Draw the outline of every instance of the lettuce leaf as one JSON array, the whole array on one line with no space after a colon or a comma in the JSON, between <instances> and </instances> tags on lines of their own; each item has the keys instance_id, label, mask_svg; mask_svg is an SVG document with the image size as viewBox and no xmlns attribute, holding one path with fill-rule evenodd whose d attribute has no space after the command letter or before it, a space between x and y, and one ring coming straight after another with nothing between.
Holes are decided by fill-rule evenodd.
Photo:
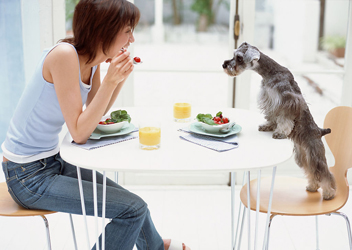
<instances>
[{"instance_id":1,"label":"lettuce leaf","mask_svg":"<svg viewBox=\"0 0 352 250\"><path fill-rule=\"evenodd\" d=\"M222 112L220 110L216 115L216 117L218 117L222 118Z\"/></svg>"},{"instance_id":2,"label":"lettuce leaf","mask_svg":"<svg viewBox=\"0 0 352 250\"><path fill-rule=\"evenodd\" d=\"M112 121L116 123L124 121L128 121L130 124L131 119L130 115L126 112L128 111L122 110L117 110L112 112L111 112L110 116Z\"/></svg>"},{"instance_id":3,"label":"lettuce leaf","mask_svg":"<svg viewBox=\"0 0 352 250\"><path fill-rule=\"evenodd\" d=\"M197 118L198 121L203 122L209 125L216 125L216 123L211 119L213 118L211 114L200 114L202 113L198 114L196 118Z\"/></svg>"}]
</instances>

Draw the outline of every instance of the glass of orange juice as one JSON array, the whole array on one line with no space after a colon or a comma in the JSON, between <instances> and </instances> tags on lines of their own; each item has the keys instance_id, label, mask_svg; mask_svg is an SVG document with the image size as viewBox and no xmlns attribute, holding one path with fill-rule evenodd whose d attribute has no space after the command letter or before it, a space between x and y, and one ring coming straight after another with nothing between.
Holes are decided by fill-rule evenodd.
<instances>
[{"instance_id":1,"label":"glass of orange juice","mask_svg":"<svg viewBox=\"0 0 352 250\"><path fill-rule=\"evenodd\" d=\"M158 149L160 148L161 134L161 129L160 122L155 121L151 121L149 122L141 122L139 126L139 146L141 149L148 150L153 150Z\"/></svg>"},{"instance_id":2,"label":"glass of orange juice","mask_svg":"<svg viewBox=\"0 0 352 250\"><path fill-rule=\"evenodd\" d=\"M173 107L174 119L177 122L187 122L191 121L191 104L187 101L181 101L179 102L175 102Z\"/></svg>"}]
</instances>

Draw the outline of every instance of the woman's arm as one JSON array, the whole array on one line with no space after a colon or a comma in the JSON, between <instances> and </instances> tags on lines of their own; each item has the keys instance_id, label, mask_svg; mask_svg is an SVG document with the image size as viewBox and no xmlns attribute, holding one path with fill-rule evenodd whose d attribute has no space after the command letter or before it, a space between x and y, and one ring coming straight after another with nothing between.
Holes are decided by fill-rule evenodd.
<instances>
[{"instance_id":1,"label":"woman's arm","mask_svg":"<svg viewBox=\"0 0 352 250\"><path fill-rule=\"evenodd\" d=\"M120 83L119 84L115 89L112 96L110 101L104 114L106 114L110 109L114 103L122 88L127 79L124 80Z\"/></svg>"},{"instance_id":2,"label":"woman's arm","mask_svg":"<svg viewBox=\"0 0 352 250\"><path fill-rule=\"evenodd\" d=\"M99 65L94 76L92 80L92 88L88 95L87 101L86 102L86 106L88 106L98 90L101 84L100 81L100 65ZM108 112L114 103L122 88L127 79L126 77L126 79L119 83L115 89L112 95L108 105L104 113L104 115Z\"/></svg>"},{"instance_id":3,"label":"woman's arm","mask_svg":"<svg viewBox=\"0 0 352 250\"><path fill-rule=\"evenodd\" d=\"M61 109L69 131L73 139L77 143L85 143L96 127L107 108L118 85L126 79L133 69L133 65L132 61L129 57L129 53L120 53L112 59L106 76L103 82L96 91L94 96L85 110L82 112L82 101L80 93L79 78L79 66L76 52L70 45L60 45L55 48L47 57L44 62L51 75Z\"/></svg>"}]
</instances>

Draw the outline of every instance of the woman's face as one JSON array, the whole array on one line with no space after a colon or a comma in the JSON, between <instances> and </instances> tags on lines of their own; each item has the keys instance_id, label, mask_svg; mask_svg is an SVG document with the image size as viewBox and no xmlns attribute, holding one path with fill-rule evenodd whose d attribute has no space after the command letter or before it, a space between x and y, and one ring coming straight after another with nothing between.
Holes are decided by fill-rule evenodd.
<instances>
[{"instance_id":1,"label":"woman's face","mask_svg":"<svg viewBox=\"0 0 352 250\"><path fill-rule=\"evenodd\" d=\"M107 54L108 58L110 59L112 58L119 53L119 51L123 48L127 49L129 46L131 42L132 44L135 40L133 35L133 31L131 27L129 26L127 26L120 31L116 37L115 40L109 50Z\"/></svg>"}]
</instances>

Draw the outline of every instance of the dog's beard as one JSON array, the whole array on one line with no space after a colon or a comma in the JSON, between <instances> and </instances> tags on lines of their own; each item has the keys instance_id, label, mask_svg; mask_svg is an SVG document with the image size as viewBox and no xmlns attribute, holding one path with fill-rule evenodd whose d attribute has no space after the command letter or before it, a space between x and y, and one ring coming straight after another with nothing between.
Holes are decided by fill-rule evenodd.
<instances>
[{"instance_id":1,"label":"dog's beard","mask_svg":"<svg viewBox=\"0 0 352 250\"><path fill-rule=\"evenodd\" d=\"M224 69L224 72L228 75L234 77L236 77L238 74L233 67L226 67L228 68Z\"/></svg>"}]
</instances>

